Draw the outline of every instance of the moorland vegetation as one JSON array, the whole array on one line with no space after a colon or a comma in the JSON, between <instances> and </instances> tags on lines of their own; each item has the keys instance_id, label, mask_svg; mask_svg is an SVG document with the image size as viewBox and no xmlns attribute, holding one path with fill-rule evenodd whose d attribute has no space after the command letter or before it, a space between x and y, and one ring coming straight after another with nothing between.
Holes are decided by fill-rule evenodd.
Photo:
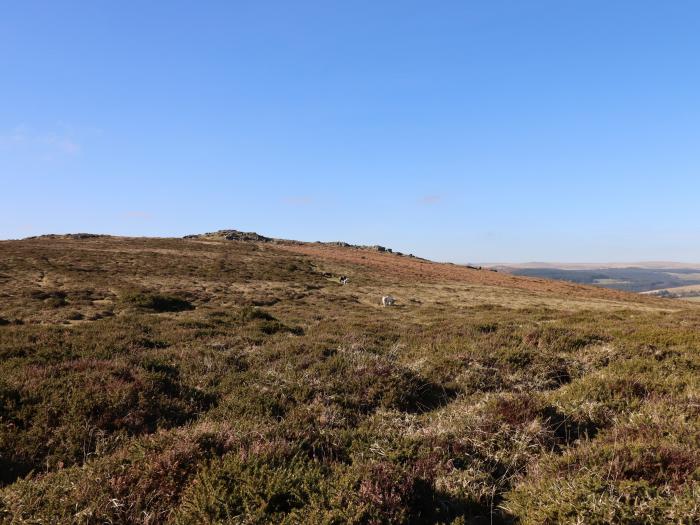
<instances>
[{"instance_id":1,"label":"moorland vegetation","mask_svg":"<svg viewBox=\"0 0 700 525\"><path fill-rule=\"evenodd\" d=\"M59 237L0 242L0 521L8 523L405 523L520 524L699 523L700 517L700 310L693 304L432 262L381 251L315 244L207 239ZM381 308L378 299L389 293L398 300L395 307ZM350 277L347 286L337 282L340 274Z\"/></svg>"}]
</instances>

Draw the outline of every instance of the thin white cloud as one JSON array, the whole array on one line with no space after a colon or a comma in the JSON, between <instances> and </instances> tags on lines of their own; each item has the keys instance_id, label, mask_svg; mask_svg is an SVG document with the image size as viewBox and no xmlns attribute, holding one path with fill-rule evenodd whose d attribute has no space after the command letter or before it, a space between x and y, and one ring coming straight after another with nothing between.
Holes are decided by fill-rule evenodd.
<instances>
[{"instance_id":1,"label":"thin white cloud","mask_svg":"<svg viewBox=\"0 0 700 525\"><path fill-rule=\"evenodd\" d=\"M9 131L4 133L0 133L0 149L26 153L34 155L38 154L51 157L56 155L67 156L74 156L80 153L82 149L81 144L74 138L72 134L66 131L58 132L40 132L32 129L24 125L20 125Z\"/></svg>"},{"instance_id":2,"label":"thin white cloud","mask_svg":"<svg viewBox=\"0 0 700 525\"><path fill-rule=\"evenodd\" d=\"M77 155L81 150L81 145L72 139L67 137L63 137L55 135L49 135L42 139L47 146L54 148L67 155Z\"/></svg>"},{"instance_id":3,"label":"thin white cloud","mask_svg":"<svg viewBox=\"0 0 700 525\"><path fill-rule=\"evenodd\" d=\"M26 128L22 126L18 126L11 131L6 133L0 134L0 145L4 148L8 148L19 147L27 142L27 133Z\"/></svg>"}]
</instances>

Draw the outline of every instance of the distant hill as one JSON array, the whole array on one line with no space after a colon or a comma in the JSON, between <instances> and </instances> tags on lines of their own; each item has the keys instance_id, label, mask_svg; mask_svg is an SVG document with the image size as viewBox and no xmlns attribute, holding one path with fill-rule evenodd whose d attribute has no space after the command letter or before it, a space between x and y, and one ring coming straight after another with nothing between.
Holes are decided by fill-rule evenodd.
<instances>
[{"instance_id":1,"label":"distant hill","mask_svg":"<svg viewBox=\"0 0 700 525\"><path fill-rule=\"evenodd\" d=\"M632 292L647 292L700 284L700 264L690 264L667 262L652 262L648 263L609 264L599 265L587 263L578 264L574 263L557 264L553 263L528 263L516 265L507 265L501 264L488 266L510 274L521 276L537 277L560 280Z\"/></svg>"},{"instance_id":2,"label":"distant hill","mask_svg":"<svg viewBox=\"0 0 700 525\"><path fill-rule=\"evenodd\" d=\"M480 263L482 266L492 268L517 268L521 269L530 268L544 268L573 270L580 269L601 269L624 268L659 269L693 269L700 268L700 262L687 263L670 261L618 262L598 262L588 263L566 262L541 262L534 261L522 263L497 263L493 262L485 263Z\"/></svg>"}]
</instances>

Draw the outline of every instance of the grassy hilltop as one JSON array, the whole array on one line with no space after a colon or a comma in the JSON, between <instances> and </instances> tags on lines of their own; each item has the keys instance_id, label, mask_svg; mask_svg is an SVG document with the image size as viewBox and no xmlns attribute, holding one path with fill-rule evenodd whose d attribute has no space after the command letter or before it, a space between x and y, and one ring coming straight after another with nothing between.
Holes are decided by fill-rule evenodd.
<instances>
[{"instance_id":1,"label":"grassy hilltop","mask_svg":"<svg viewBox=\"0 0 700 525\"><path fill-rule=\"evenodd\" d=\"M0 241L0 523L409 523L518 524L700 523L700 307L691 303L672 302L615 291L442 264L367 248L283 242L268 239L228 240L214 236L186 239L144 239L82 236ZM379 307L380 296L390 294L398 300L396 307ZM341 287L338 276L348 275L350 283Z\"/></svg>"}]
</instances>

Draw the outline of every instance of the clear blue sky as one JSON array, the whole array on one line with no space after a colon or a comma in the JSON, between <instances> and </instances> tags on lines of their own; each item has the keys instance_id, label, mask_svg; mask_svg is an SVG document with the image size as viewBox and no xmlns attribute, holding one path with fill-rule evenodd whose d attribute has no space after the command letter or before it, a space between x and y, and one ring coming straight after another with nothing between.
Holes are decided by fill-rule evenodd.
<instances>
[{"instance_id":1,"label":"clear blue sky","mask_svg":"<svg viewBox=\"0 0 700 525\"><path fill-rule=\"evenodd\" d=\"M376 243L439 260L466 261L602 261L663 260L700 261L700 3L695 1L525 0L499 1L359 1L85 2L24 0L4 3L0 17L0 238L82 231L167 237L231 227L286 238Z\"/></svg>"}]
</instances>

